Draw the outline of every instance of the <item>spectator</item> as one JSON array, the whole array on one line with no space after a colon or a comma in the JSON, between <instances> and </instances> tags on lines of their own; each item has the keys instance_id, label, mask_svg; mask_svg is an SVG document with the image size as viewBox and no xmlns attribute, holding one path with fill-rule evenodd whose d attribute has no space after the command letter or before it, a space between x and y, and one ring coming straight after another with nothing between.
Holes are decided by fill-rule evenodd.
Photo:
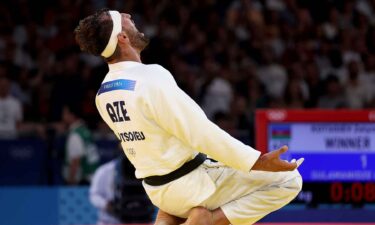
<instances>
[{"instance_id":1,"label":"spectator","mask_svg":"<svg viewBox=\"0 0 375 225\"><path fill-rule=\"evenodd\" d=\"M67 184L71 185L86 184L90 183L93 174L97 167L99 162L99 158L97 150L92 138L91 132L86 126L81 118L81 113L77 107L73 105L65 105L63 108L63 121L68 127L68 133L65 148L65 162L63 174Z\"/></svg>"},{"instance_id":2,"label":"spectator","mask_svg":"<svg viewBox=\"0 0 375 225\"><path fill-rule=\"evenodd\" d=\"M304 107L305 100L304 99L303 93L299 80L296 79L292 79L287 85L285 89L284 96L284 101L286 105L287 109L288 108L294 109L292 108L300 109Z\"/></svg>"},{"instance_id":3,"label":"spectator","mask_svg":"<svg viewBox=\"0 0 375 225\"><path fill-rule=\"evenodd\" d=\"M22 105L21 105L20 101L10 95L10 82L8 78L4 76L0 76L0 137L16 137L18 133L18 130L21 124L23 117Z\"/></svg>"},{"instance_id":4,"label":"spectator","mask_svg":"<svg viewBox=\"0 0 375 225\"><path fill-rule=\"evenodd\" d=\"M150 222L153 219L155 210L151 203L148 199L140 181L135 178L133 166L130 163L123 155L104 164L97 169L93 177L90 187L90 201L95 207L99 209L98 220L98 225L113 224Z\"/></svg>"},{"instance_id":5,"label":"spectator","mask_svg":"<svg viewBox=\"0 0 375 225\"><path fill-rule=\"evenodd\" d=\"M265 47L262 51L262 65L258 69L257 74L258 78L266 88L267 94L272 98L277 98L282 96L285 87L287 83L287 74L285 68L283 67L275 61L273 50Z\"/></svg>"},{"instance_id":6,"label":"spectator","mask_svg":"<svg viewBox=\"0 0 375 225\"><path fill-rule=\"evenodd\" d=\"M344 94L342 90L342 87L339 80L336 75L330 74L332 75L328 75L327 79L325 81L325 94L319 98L318 103L318 107L326 109L334 109L343 108L347 106Z\"/></svg>"},{"instance_id":7,"label":"spectator","mask_svg":"<svg viewBox=\"0 0 375 225\"><path fill-rule=\"evenodd\" d=\"M325 79L329 76L327 75L336 75L342 85L343 84L347 81L347 71L343 63L342 54L342 52L338 49L333 49L328 53L328 57L330 62L330 66L321 70L322 74L322 78Z\"/></svg>"},{"instance_id":8,"label":"spectator","mask_svg":"<svg viewBox=\"0 0 375 225\"><path fill-rule=\"evenodd\" d=\"M90 187L90 200L93 205L98 209L98 220L97 225L111 224L121 224L120 218L114 213L114 205L115 185L116 169L118 162L119 164L119 159L114 159L100 166L94 173Z\"/></svg>"},{"instance_id":9,"label":"spectator","mask_svg":"<svg viewBox=\"0 0 375 225\"><path fill-rule=\"evenodd\" d=\"M220 111L226 113L230 111L230 104L232 100L233 91L231 84L227 80L222 77L216 76L219 72L220 68L218 64L211 59L207 59L204 64L204 67L207 77L202 80L199 89L199 94L198 94L200 101L201 99L202 108L205 112L208 118L213 119L216 112Z\"/></svg>"},{"instance_id":10,"label":"spectator","mask_svg":"<svg viewBox=\"0 0 375 225\"><path fill-rule=\"evenodd\" d=\"M235 122L230 114L221 111L217 111L213 117L213 122L219 126L219 127L227 132L232 135L235 135Z\"/></svg>"},{"instance_id":11,"label":"spectator","mask_svg":"<svg viewBox=\"0 0 375 225\"><path fill-rule=\"evenodd\" d=\"M250 142L254 134L252 130L253 130L252 118L253 116L250 111L247 102L248 104L247 100L244 96L238 95L237 95L232 102L231 113L234 119L234 124L236 132L235 131L234 136L238 137L239 139L245 143L250 144L255 144Z\"/></svg>"},{"instance_id":12,"label":"spectator","mask_svg":"<svg viewBox=\"0 0 375 225\"><path fill-rule=\"evenodd\" d=\"M375 87L375 56L373 55L368 54L363 56L364 64L364 68L360 73L359 78L360 82L365 84L366 85L368 90L370 93L370 101L375 101L375 88L372 87Z\"/></svg>"},{"instance_id":13,"label":"spectator","mask_svg":"<svg viewBox=\"0 0 375 225\"><path fill-rule=\"evenodd\" d=\"M76 104L82 106L85 122L95 133L102 127L93 106L95 94L108 68L99 58L80 53L76 48L72 33L78 15L86 15L101 7L108 7L131 13L136 24L152 39L149 47L143 56L144 63L159 63L173 71L179 86L200 103L211 120L218 111L227 113L241 111L242 103L238 104L234 96L241 95L246 97L247 116L251 118L253 111L260 107L265 108L276 108L291 107L291 103L284 100L283 95L287 89L302 89L303 101L292 105L304 108L334 108L339 107L327 98L333 93L328 93L323 84L330 74L334 74L339 79L342 90L341 95L349 92L348 105L340 103L340 107L362 108L374 106L375 102L374 79L375 27L374 4L372 0L333 1L329 0L314 1L246 0L222 1L185 1L180 4L170 0L158 1L127 1L86 0L82 1L54 1L37 8L33 1L1 1L0 6L0 59L7 68L5 73L11 81L11 94L20 100L24 117L19 132L25 133L36 129L40 130L47 123L60 121L63 104ZM359 71L358 80L367 84L370 96L368 101L363 102L362 97L357 98L358 85L349 78L349 62L356 61ZM234 122L243 120L243 114L232 115ZM298 78L301 88L294 88L295 84L295 74ZM94 76L87 76L92 70L96 72ZM244 67L245 62L251 62L251 66Z\"/></svg>"},{"instance_id":14,"label":"spectator","mask_svg":"<svg viewBox=\"0 0 375 225\"><path fill-rule=\"evenodd\" d=\"M358 109L363 108L367 105L370 100L371 96L371 92L368 88L368 86L359 79L359 72L358 63L355 61L351 61L348 65L348 70L349 76L348 80L346 84L345 91L348 107L354 109Z\"/></svg>"},{"instance_id":15,"label":"spectator","mask_svg":"<svg viewBox=\"0 0 375 225\"><path fill-rule=\"evenodd\" d=\"M322 88L323 86L322 82L323 83L320 79L319 74L319 70L316 63L314 62L309 62L305 65L306 73L306 82L308 86L309 92L309 98L306 103L306 107L310 108L314 108L317 107L319 97L321 96L324 91Z\"/></svg>"}]
</instances>

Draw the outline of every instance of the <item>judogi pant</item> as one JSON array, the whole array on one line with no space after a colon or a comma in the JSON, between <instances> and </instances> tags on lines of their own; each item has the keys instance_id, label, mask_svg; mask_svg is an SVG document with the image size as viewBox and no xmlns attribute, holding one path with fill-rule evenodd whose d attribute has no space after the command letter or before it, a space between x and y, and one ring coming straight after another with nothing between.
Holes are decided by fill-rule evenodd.
<instances>
[{"instance_id":1,"label":"judogi pant","mask_svg":"<svg viewBox=\"0 0 375 225\"><path fill-rule=\"evenodd\" d=\"M284 206L294 199L300 191L302 187L302 180L301 176L297 170L289 172L275 172L251 171L247 173L233 169L217 162L206 160L203 164L193 171L186 175L176 180L164 185L158 186L150 186L143 182L146 191L152 202L162 210L172 215L184 218L187 218L191 209L197 206L202 206L211 210L221 208L228 219L233 225L247 225L252 224L259 220L268 214Z\"/></svg>"}]
</instances>

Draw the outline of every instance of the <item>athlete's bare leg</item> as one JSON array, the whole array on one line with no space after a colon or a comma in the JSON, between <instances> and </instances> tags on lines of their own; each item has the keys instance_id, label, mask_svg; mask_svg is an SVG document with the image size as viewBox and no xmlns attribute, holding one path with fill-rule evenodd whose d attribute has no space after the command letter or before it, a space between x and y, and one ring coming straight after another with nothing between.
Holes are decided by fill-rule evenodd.
<instances>
[{"instance_id":1,"label":"athlete's bare leg","mask_svg":"<svg viewBox=\"0 0 375 225\"><path fill-rule=\"evenodd\" d=\"M179 218L168 214L161 210L159 210L157 216L156 220L154 224L155 225L178 225L184 222L185 220L186 219Z\"/></svg>"},{"instance_id":2,"label":"athlete's bare leg","mask_svg":"<svg viewBox=\"0 0 375 225\"><path fill-rule=\"evenodd\" d=\"M203 207L194 207L190 212L189 216L187 220L167 214L161 210L159 210L156 220L154 224L155 225L181 225L179 224L186 225L229 225L230 223L221 209L219 208L215 210L211 211Z\"/></svg>"},{"instance_id":3,"label":"athlete's bare leg","mask_svg":"<svg viewBox=\"0 0 375 225\"><path fill-rule=\"evenodd\" d=\"M216 209L212 211L213 215L213 225L229 225L230 223L230 222L227 218L224 213L221 209L222 208L217 208L219 209Z\"/></svg>"},{"instance_id":4,"label":"athlete's bare leg","mask_svg":"<svg viewBox=\"0 0 375 225\"><path fill-rule=\"evenodd\" d=\"M215 210L211 211L205 208L201 207L197 207L192 209L187 220L186 221L183 225L226 225L230 224L229 220L226 217L222 210L219 208Z\"/></svg>"}]
</instances>

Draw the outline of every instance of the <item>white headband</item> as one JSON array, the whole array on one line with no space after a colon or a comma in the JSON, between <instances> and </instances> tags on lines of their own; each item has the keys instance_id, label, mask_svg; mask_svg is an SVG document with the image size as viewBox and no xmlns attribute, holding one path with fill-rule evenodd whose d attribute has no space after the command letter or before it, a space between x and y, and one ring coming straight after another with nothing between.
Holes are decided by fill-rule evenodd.
<instances>
[{"instance_id":1,"label":"white headband","mask_svg":"<svg viewBox=\"0 0 375 225\"><path fill-rule=\"evenodd\" d=\"M113 24L112 32L108 41L107 45L101 54L103 57L107 58L111 56L115 52L118 41L117 35L122 31L122 22L121 14L117 11L109 11Z\"/></svg>"}]
</instances>

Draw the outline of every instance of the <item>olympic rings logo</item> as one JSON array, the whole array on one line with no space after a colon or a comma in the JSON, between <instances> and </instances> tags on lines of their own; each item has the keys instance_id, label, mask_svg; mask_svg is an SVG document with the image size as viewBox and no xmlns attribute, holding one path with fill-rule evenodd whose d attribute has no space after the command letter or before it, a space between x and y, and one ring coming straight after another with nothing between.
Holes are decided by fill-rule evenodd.
<instances>
[{"instance_id":1,"label":"olympic rings logo","mask_svg":"<svg viewBox=\"0 0 375 225\"><path fill-rule=\"evenodd\" d=\"M270 120L277 121L281 121L285 119L287 115L287 113L283 110L278 110L276 111L275 110L267 112L267 118ZM375 114L374 115L375 117Z\"/></svg>"}]
</instances>

